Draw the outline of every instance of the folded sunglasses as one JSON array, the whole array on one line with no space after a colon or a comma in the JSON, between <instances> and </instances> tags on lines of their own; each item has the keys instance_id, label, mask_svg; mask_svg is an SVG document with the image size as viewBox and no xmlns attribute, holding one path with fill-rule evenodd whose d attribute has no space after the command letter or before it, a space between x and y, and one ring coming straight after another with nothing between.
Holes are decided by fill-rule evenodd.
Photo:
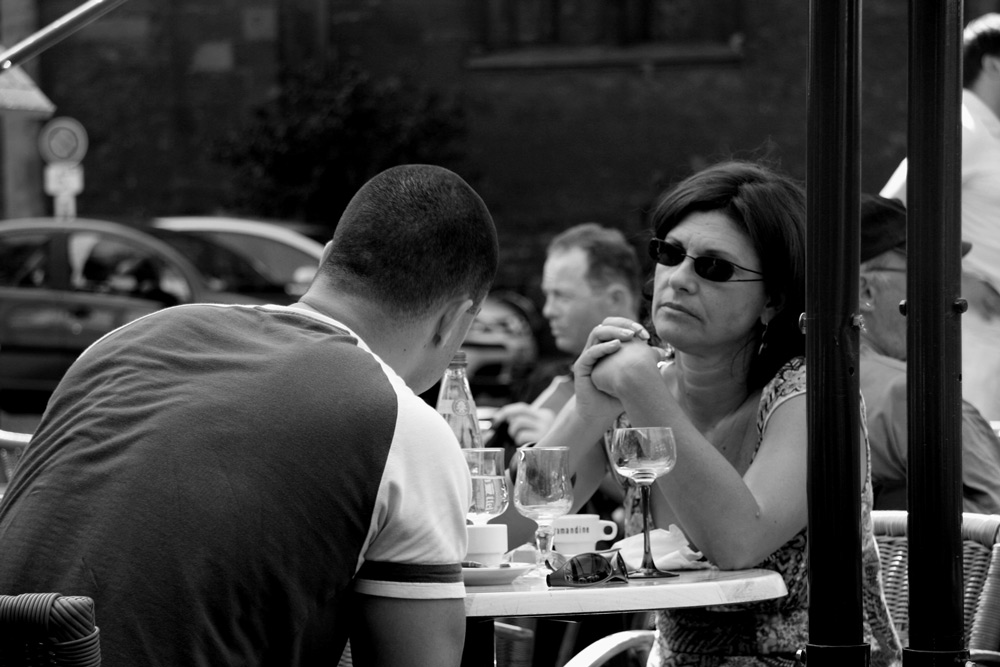
<instances>
[{"instance_id":1,"label":"folded sunglasses","mask_svg":"<svg viewBox=\"0 0 1000 667\"><path fill-rule=\"evenodd\" d=\"M607 583L628 583L629 579L626 565L619 551L614 551L583 553L570 557L565 564L547 575L546 579L549 587L584 587Z\"/></svg>"}]
</instances>

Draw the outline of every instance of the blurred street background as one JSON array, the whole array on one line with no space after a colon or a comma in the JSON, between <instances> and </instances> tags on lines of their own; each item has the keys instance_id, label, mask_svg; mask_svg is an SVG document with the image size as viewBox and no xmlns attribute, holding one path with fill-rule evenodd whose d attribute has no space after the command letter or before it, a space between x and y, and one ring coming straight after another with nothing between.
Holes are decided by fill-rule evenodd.
<instances>
[{"instance_id":1,"label":"blurred street background","mask_svg":"<svg viewBox=\"0 0 1000 667\"><path fill-rule=\"evenodd\" d=\"M390 165L411 162L439 163L460 173L483 196L497 223L502 252L493 305L478 324L480 359L474 386L484 403L503 403L534 364L556 357L542 309L539 281L547 240L573 224L589 220L620 228L645 258L646 212L667 185L712 162L730 158L764 159L802 180L805 174L809 3L799 0L615 0L130 0L23 65L48 105L34 109L14 105L6 75L0 76L0 200L3 219L49 217L56 213L45 183L46 159L39 147L39 133L53 117L68 117L85 128L89 146L81 162L82 188L74 200L76 215L146 229L167 216L222 216L269 221L323 244L332 234L343 206L361 183ZM862 191L877 193L906 152L907 3L900 0L870 0L862 4ZM80 5L76 0L0 0L0 43L10 46ZM5 383L4 322L0 325L0 422L13 430L33 413L21 384ZM1000 9L1000 0L965 0L965 19ZM224 289L204 262L193 262L209 289Z\"/></svg>"}]
</instances>

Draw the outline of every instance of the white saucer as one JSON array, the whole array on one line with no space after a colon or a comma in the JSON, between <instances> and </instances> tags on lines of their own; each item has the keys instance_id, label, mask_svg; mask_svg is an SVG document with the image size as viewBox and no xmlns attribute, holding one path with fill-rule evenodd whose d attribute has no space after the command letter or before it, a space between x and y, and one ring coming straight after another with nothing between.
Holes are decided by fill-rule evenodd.
<instances>
[{"instance_id":1,"label":"white saucer","mask_svg":"<svg viewBox=\"0 0 1000 667\"><path fill-rule=\"evenodd\" d=\"M531 568L533 564L525 563L511 563L506 567L463 568L464 581L467 586L486 585L501 585L510 583L517 577Z\"/></svg>"}]
</instances>

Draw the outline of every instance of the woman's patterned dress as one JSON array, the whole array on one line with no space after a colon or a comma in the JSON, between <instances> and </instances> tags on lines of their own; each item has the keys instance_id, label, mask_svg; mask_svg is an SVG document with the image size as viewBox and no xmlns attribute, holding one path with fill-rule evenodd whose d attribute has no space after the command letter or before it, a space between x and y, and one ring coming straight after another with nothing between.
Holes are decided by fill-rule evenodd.
<instances>
[{"instance_id":1,"label":"woman's patterned dress","mask_svg":"<svg viewBox=\"0 0 1000 667\"><path fill-rule=\"evenodd\" d=\"M648 662L649 667L783 667L796 665L795 652L808 644L808 583L806 561L807 533L805 528L756 567L774 570L781 574L788 590L787 596L776 600L736 605L660 611L656 613L656 640ZM861 495L863 534L862 548L864 632L866 641L872 645L872 667L891 667L900 665L900 643L890 619L882 588L880 566L871 520L872 494L869 464ZM763 390L757 420L758 448L769 418L776 407L789 398L806 393L805 361L798 357L785 365ZM638 487L621 478L628 488L625 501L627 535L641 533L642 523ZM867 431L863 442L868 448Z\"/></svg>"}]
</instances>

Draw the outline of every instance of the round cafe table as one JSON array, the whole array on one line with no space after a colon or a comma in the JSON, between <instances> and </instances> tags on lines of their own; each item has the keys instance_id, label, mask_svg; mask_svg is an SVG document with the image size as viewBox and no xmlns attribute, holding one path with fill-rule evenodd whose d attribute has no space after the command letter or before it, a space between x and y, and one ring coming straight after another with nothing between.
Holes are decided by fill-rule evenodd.
<instances>
[{"instance_id":1,"label":"round cafe table","mask_svg":"<svg viewBox=\"0 0 1000 667\"><path fill-rule=\"evenodd\" d=\"M678 571L679 577L579 588L550 588L540 582L529 585L517 582L505 585L466 586L465 606L467 621L466 639L462 667L488 667L494 664L494 618L534 616L565 616L644 611L660 609L738 604L782 597L788 593L780 575L774 571L758 569L725 571L713 569Z\"/></svg>"}]
</instances>

